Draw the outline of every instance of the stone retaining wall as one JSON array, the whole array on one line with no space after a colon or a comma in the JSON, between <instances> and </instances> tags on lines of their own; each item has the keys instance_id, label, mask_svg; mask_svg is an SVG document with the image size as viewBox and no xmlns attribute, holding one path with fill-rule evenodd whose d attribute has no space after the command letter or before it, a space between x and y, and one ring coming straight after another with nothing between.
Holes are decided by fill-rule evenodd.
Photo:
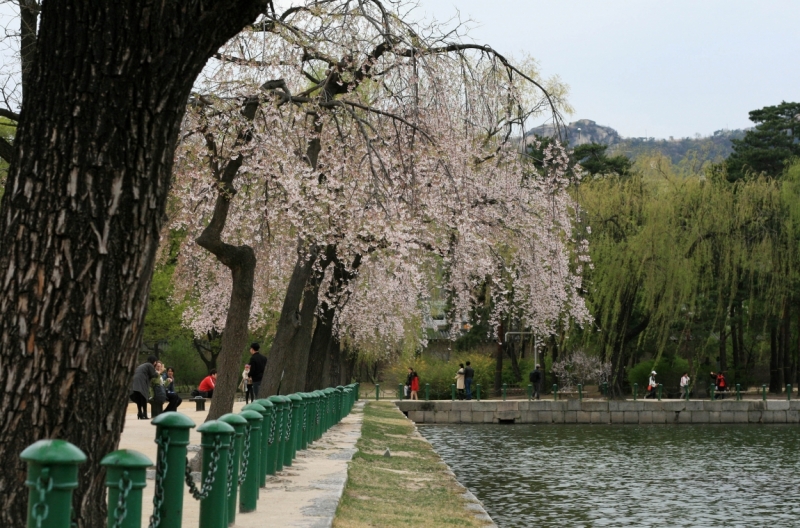
<instances>
[{"instance_id":1,"label":"stone retaining wall","mask_svg":"<svg viewBox=\"0 0 800 528\"><path fill-rule=\"evenodd\" d=\"M417 424L472 423L558 424L565 423L604 424L765 423L800 423L800 401L757 400L689 401L674 400L612 401L601 400L529 401L407 401L396 401L398 408Z\"/></svg>"}]
</instances>

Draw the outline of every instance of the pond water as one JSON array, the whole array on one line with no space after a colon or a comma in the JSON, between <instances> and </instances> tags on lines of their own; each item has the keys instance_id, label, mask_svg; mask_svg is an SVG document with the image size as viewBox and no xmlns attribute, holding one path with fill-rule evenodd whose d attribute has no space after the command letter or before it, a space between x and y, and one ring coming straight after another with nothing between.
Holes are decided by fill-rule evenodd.
<instances>
[{"instance_id":1,"label":"pond water","mask_svg":"<svg viewBox=\"0 0 800 528\"><path fill-rule=\"evenodd\" d=\"M601 425L484 425L420 426L420 430L455 473L459 481L475 493L500 528L542 526L743 526L799 526L800 522L800 427L788 425L605 426Z\"/></svg>"}]
</instances>

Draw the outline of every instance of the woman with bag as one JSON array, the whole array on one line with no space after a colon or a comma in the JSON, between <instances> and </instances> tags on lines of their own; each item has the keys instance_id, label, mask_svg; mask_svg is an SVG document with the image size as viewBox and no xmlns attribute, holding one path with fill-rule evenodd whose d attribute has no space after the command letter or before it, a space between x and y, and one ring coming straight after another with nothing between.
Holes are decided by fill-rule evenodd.
<instances>
[{"instance_id":1,"label":"woman with bag","mask_svg":"<svg viewBox=\"0 0 800 528\"><path fill-rule=\"evenodd\" d=\"M465 373L464 364L460 362L459 367L460 367L455 377L456 383L456 387L458 394L458 399L463 401L465 390Z\"/></svg>"},{"instance_id":2,"label":"woman with bag","mask_svg":"<svg viewBox=\"0 0 800 528\"><path fill-rule=\"evenodd\" d=\"M419 382L419 377L415 370L412 373L411 383L410 390L411 388L411 393L410 400L418 400Z\"/></svg>"}]
</instances>

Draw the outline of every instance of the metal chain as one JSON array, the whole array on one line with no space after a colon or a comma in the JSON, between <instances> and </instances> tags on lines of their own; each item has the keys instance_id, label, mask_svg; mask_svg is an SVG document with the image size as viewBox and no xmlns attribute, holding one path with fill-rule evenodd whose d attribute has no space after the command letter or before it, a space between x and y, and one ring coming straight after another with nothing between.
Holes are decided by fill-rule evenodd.
<instances>
[{"instance_id":1,"label":"metal chain","mask_svg":"<svg viewBox=\"0 0 800 528\"><path fill-rule=\"evenodd\" d=\"M291 404L288 410L286 422L286 430L285 441L289 441L291 433L292 411Z\"/></svg>"},{"instance_id":2,"label":"metal chain","mask_svg":"<svg viewBox=\"0 0 800 528\"><path fill-rule=\"evenodd\" d=\"M148 528L158 528L161 522L160 511L164 497L164 479L166 475L168 466L167 459L167 455L169 450L170 440L170 436L165 436L160 438L156 438L156 442L159 448L159 456L155 478L155 488L153 500L153 512L151 516Z\"/></svg>"},{"instance_id":3,"label":"metal chain","mask_svg":"<svg viewBox=\"0 0 800 528\"><path fill-rule=\"evenodd\" d=\"M197 500L202 500L206 499L213 488L213 483L214 485L219 460L221 444L221 439L218 435L214 441L214 449L211 455L211 459L208 468L208 473L202 485L202 489L198 491L193 481L191 474L191 470L187 458L187 463L185 471L185 480L193 497Z\"/></svg>"},{"instance_id":4,"label":"metal chain","mask_svg":"<svg viewBox=\"0 0 800 528\"><path fill-rule=\"evenodd\" d=\"M247 473L249 460L250 442L251 425L248 423L245 429L245 436L243 452L243 459L241 462L240 474L238 478L238 482L240 486L244 483Z\"/></svg>"},{"instance_id":5,"label":"metal chain","mask_svg":"<svg viewBox=\"0 0 800 528\"><path fill-rule=\"evenodd\" d=\"M318 425L320 424L320 416L321 406L319 401L317 401L315 405L316 409L316 420L315 424Z\"/></svg>"},{"instance_id":6,"label":"metal chain","mask_svg":"<svg viewBox=\"0 0 800 528\"><path fill-rule=\"evenodd\" d=\"M114 514L115 521L114 528L120 528L127 514L127 499L133 484L131 478L130 480L128 471L123 471L123 475L118 484L120 492Z\"/></svg>"},{"instance_id":7,"label":"metal chain","mask_svg":"<svg viewBox=\"0 0 800 528\"><path fill-rule=\"evenodd\" d=\"M234 465L234 461L233 450L229 452L227 468L227 492L226 497L230 497L232 492L233 478Z\"/></svg>"},{"instance_id":8,"label":"metal chain","mask_svg":"<svg viewBox=\"0 0 800 528\"><path fill-rule=\"evenodd\" d=\"M32 507L31 514L36 523L36 528L41 528L44 520L48 517L49 511L49 507L46 500L47 493L51 491L53 487L53 479L49 476L50 471L50 467L44 467L36 483L36 490L38 493L38 502Z\"/></svg>"},{"instance_id":9,"label":"metal chain","mask_svg":"<svg viewBox=\"0 0 800 528\"><path fill-rule=\"evenodd\" d=\"M303 405L303 415L302 430L305 431L307 426L307 405Z\"/></svg>"},{"instance_id":10,"label":"metal chain","mask_svg":"<svg viewBox=\"0 0 800 528\"><path fill-rule=\"evenodd\" d=\"M275 435L276 423L278 419L277 416L277 412L273 412L272 415L271 425L268 440L268 445L272 445L275 439Z\"/></svg>"}]
</instances>

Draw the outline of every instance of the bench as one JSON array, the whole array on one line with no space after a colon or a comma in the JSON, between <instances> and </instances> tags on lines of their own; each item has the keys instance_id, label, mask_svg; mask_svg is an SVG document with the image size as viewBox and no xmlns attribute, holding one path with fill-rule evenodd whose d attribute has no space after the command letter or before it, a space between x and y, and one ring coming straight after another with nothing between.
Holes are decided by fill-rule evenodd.
<instances>
[{"instance_id":1,"label":"bench","mask_svg":"<svg viewBox=\"0 0 800 528\"><path fill-rule=\"evenodd\" d=\"M197 396L197 397L190 398L191 401L195 402L196 406L196 411L205 411L205 403L208 399L201 396Z\"/></svg>"}]
</instances>

